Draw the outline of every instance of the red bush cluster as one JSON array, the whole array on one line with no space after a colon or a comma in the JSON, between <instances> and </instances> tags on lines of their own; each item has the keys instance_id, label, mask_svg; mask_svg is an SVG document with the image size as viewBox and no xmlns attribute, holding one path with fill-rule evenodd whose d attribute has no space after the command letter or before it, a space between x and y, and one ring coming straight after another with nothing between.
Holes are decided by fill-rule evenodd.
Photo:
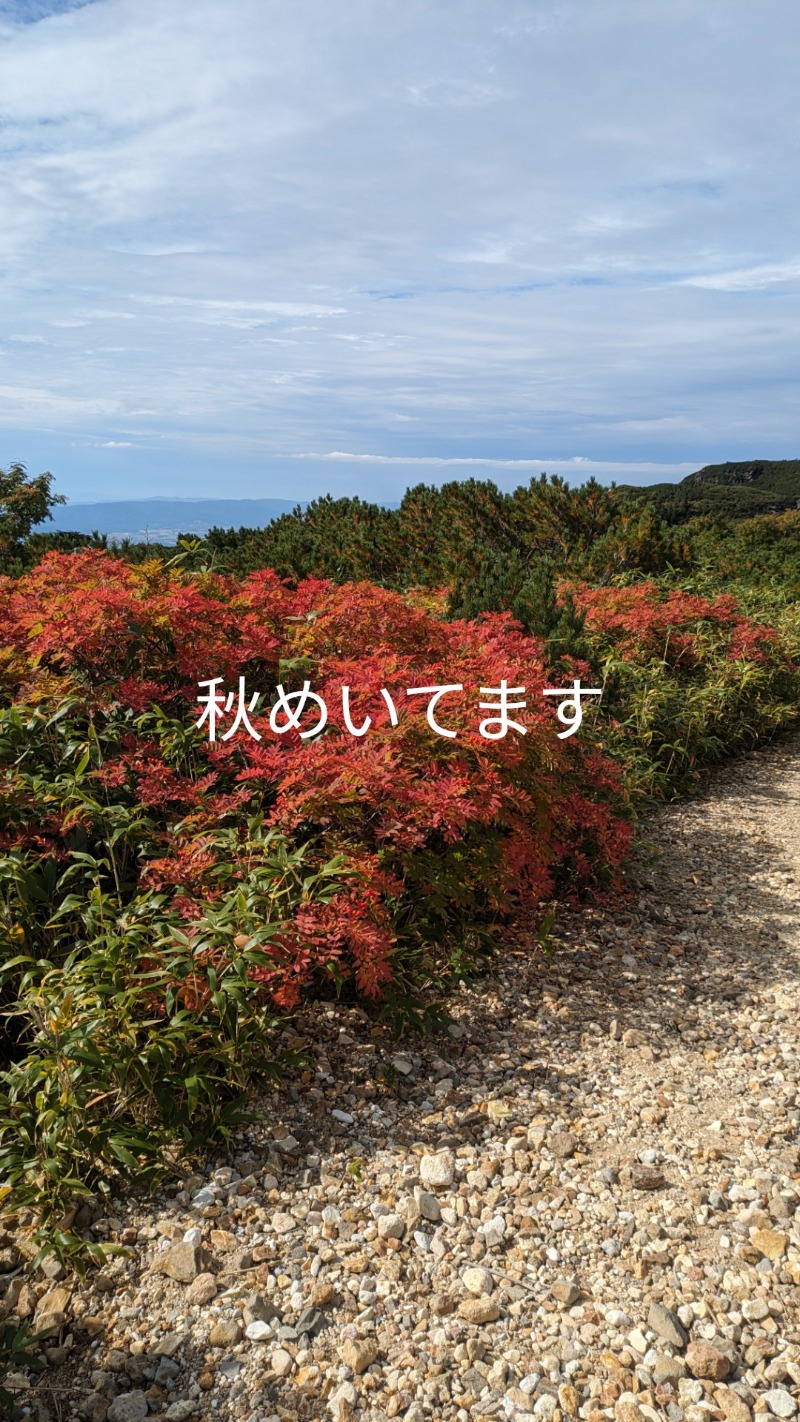
<instances>
[{"instance_id":1,"label":"red bush cluster","mask_svg":"<svg viewBox=\"0 0 800 1422\"><path fill-rule=\"evenodd\" d=\"M0 584L0 611L5 629L0 668L4 698L52 713L70 697L79 742L89 721L103 756L90 770L98 803L139 805L147 811L149 831L142 835L137 884L164 891L191 921L200 903L213 899L219 866L212 833L219 822L240 823L259 812L294 841L311 841L320 860L343 855L348 885L331 903L300 912L275 949L278 965L268 982L278 1004L289 1006L322 968L353 979L360 993L379 997L411 949L443 950L472 927L508 918L534 923L539 905L558 889L602 891L617 884L631 834L616 769L596 750L589 727L566 742L558 741L554 706L539 694L547 681L540 643L522 633L508 613L450 624L398 594L366 584L340 586L309 578L293 589L267 570L237 582L211 573L190 576L153 562L134 568L102 551L49 556L30 575ZM264 736L260 744L244 734L212 746L191 726L198 716L197 682L222 676L231 690L242 673L250 689L267 692L267 707L250 718ZM43 834L41 806L27 803L12 778L6 790L5 842L66 856L79 812L52 814ZM295 729L278 736L269 731L269 694L277 683L296 688L307 678L327 703L330 721L321 736L304 741ZM527 687L526 732L493 742L478 735L480 687L497 687L502 679ZM426 697L406 699L404 687L464 683L439 711L458 739L437 738L425 721ZM354 719L374 722L361 740L347 734L342 715L341 685L352 687ZM635 600L623 596L602 614L621 628L636 614ZM398 725L392 727L380 690L397 691ZM144 714L156 703L167 715L162 723ZM585 594L589 616L598 615L595 594ZM654 636L659 618L646 604Z\"/></svg>"},{"instance_id":2,"label":"red bush cluster","mask_svg":"<svg viewBox=\"0 0 800 1422\"><path fill-rule=\"evenodd\" d=\"M755 623L741 612L735 598L729 594L721 594L712 600L682 591L667 589L650 580L620 588L609 586L593 588L581 583L574 590L577 604L585 612L587 630L625 659L639 662L657 656L675 667L691 667L698 659L698 638L705 631L726 644L726 654L730 660L741 658L757 662L765 662L768 649L775 644L777 634L771 627Z\"/></svg>"}]
</instances>

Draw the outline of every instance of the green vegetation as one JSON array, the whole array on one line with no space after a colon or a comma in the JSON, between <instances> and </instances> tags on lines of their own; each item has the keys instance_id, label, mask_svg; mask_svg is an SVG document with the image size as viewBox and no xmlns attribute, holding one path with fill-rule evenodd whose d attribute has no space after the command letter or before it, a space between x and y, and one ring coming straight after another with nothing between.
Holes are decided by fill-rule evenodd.
<instances>
[{"instance_id":1,"label":"green vegetation","mask_svg":"<svg viewBox=\"0 0 800 1422\"><path fill-rule=\"evenodd\" d=\"M705 515L717 515L727 518L742 518L761 513L773 513L792 508L800 508L800 460L730 462L706 466L683 479L679 484L662 484L641 488L622 485L620 491L637 500L647 501L670 525Z\"/></svg>"},{"instance_id":2,"label":"green vegetation","mask_svg":"<svg viewBox=\"0 0 800 1422\"><path fill-rule=\"evenodd\" d=\"M54 500L49 474L30 480L19 464L0 474L0 836L0 989L8 1064L0 1076L0 1173L7 1210L31 1212L40 1246L80 1265L86 1249L80 1205L127 1176L147 1181L234 1128L253 1089L287 1061L284 1020L303 998L346 994L403 1026L433 1023L448 983L479 970L508 933L524 934L533 951L549 951L553 899L614 892L622 880L638 806L685 792L711 765L799 722L800 689L800 461L708 467L679 485L636 491L541 477L506 495L488 480L412 488L396 510L353 499L319 499L262 529L218 530L175 547L107 546L104 537L35 532ZM312 682L331 712L324 733L310 739L270 736L268 703L252 712L262 737L210 746L195 725L197 681L218 674L231 689L243 675L260 690ZM390 725L379 690L454 682L473 689L509 677L527 686L526 737L480 739L466 703L447 703L455 740L432 735L419 701ZM554 709L540 691L576 678L604 690L577 737L561 742ZM346 732L340 703L345 683L373 724L361 740Z\"/></svg>"}]
</instances>

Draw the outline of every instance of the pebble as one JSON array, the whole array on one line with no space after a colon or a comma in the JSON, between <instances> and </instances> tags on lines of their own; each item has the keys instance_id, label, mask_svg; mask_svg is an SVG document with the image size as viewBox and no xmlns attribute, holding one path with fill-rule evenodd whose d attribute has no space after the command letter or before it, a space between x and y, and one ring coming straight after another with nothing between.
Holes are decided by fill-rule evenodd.
<instances>
[{"instance_id":1,"label":"pebble","mask_svg":"<svg viewBox=\"0 0 800 1422\"><path fill-rule=\"evenodd\" d=\"M148 1415L148 1403L145 1393L140 1390L135 1390L121 1395L112 1400L107 1413L108 1422L144 1422Z\"/></svg>"},{"instance_id":2,"label":"pebble","mask_svg":"<svg viewBox=\"0 0 800 1422\"><path fill-rule=\"evenodd\" d=\"M195 1241L186 1240L176 1244L166 1250L158 1259L158 1267L161 1273L180 1283L189 1284L205 1271L206 1253L200 1244Z\"/></svg>"},{"instance_id":3,"label":"pebble","mask_svg":"<svg viewBox=\"0 0 800 1422\"><path fill-rule=\"evenodd\" d=\"M455 1170L455 1160L451 1150L442 1150L433 1155L424 1155L420 1162L420 1179L425 1186L437 1190L448 1188L453 1182Z\"/></svg>"},{"instance_id":4,"label":"pebble","mask_svg":"<svg viewBox=\"0 0 800 1422\"><path fill-rule=\"evenodd\" d=\"M460 1317L473 1324L482 1324L496 1321L500 1316L500 1308L496 1302L488 1298L474 1298L465 1301L460 1304L458 1311Z\"/></svg>"},{"instance_id":5,"label":"pebble","mask_svg":"<svg viewBox=\"0 0 800 1422\"><path fill-rule=\"evenodd\" d=\"M270 1366L272 1370L279 1379L288 1376L291 1372L294 1365L294 1360L291 1354L287 1350L279 1348L274 1351L270 1357Z\"/></svg>"},{"instance_id":6,"label":"pebble","mask_svg":"<svg viewBox=\"0 0 800 1422\"><path fill-rule=\"evenodd\" d=\"M494 1280L490 1270L480 1266L473 1266L464 1270L461 1277L465 1288L472 1294L476 1296L490 1295L494 1288Z\"/></svg>"},{"instance_id":7,"label":"pebble","mask_svg":"<svg viewBox=\"0 0 800 1422\"><path fill-rule=\"evenodd\" d=\"M196 1276L186 1289L186 1304L203 1306L217 1296L218 1289L216 1277L209 1273L203 1273Z\"/></svg>"},{"instance_id":8,"label":"pebble","mask_svg":"<svg viewBox=\"0 0 800 1422\"><path fill-rule=\"evenodd\" d=\"M354 1374L359 1375L374 1363L378 1355L378 1348L373 1339L346 1339L340 1348L340 1355L343 1363L352 1370Z\"/></svg>"},{"instance_id":9,"label":"pebble","mask_svg":"<svg viewBox=\"0 0 800 1422\"><path fill-rule=\"evenodd\" d=\"M686 1364L693 1377L697 1379L724 1380L731 1371L731 1364L727 1357L721 1352L710 1344L702 1340L694 1340L688 1346L685 1357Z\"/></svg>"},{"instance_id":10,"label":"pebble","mask_svg":"<svg viewBox=\"0 0 800 1422\"><path fill-rule=\"evenodd\" d=\"M654 1302L650 1307L647 1318L648 1327L661 1338L678 1348L684 1348L688 1341L688 1335L680 1320L674 1312L658 1302Z\"/></svg>"},{"instance_id":11,"label":"pebble","mask_svg":"<svg viewBox=\"0 0 800 1422\"><path fill-rule=\"evenodd\" d=\"M783 1388L770 1389L762 1394L762 1399L774 1416L781 1418L791 1418L798 1412L798 1402Z\"/></svg>"}]
</instances>

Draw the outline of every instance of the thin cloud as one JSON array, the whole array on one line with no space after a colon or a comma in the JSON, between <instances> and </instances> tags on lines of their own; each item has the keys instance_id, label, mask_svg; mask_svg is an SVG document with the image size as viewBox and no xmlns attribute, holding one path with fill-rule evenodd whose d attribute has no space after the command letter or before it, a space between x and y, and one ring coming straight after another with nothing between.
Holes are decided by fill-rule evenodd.
<instances>
[{"instance_id":1,"label":"thin cloud","mask_svg":"<svg viewBox=\"0 0 800 1422\"><path fill-rule=\"evenodd\" d=\"M540 471L567 469L580 472L588 477L593 473L604 473L625 469L631 473L648 474L665 479L682 476L696 468L694 462L664 463L648 461L599 461L583 456L548 458L543 457L501 458L486 456L445 457L432 455L394 455L332 451L324 453L298 453L291 455L293 459L321 462L399 466L428 466L434 468L486 467L512 471L534 469Z\"/></svg>"},{"instance_id":2,"label":"thin cloud","mask_svg":"<svg viewBox=\"0 0 800 1422\"><path fill-rule=\"evenodd\" d=\"M771 286L795 280L800 276L800 256L780 263L769 264L725 272L694 276L683 279L682 285L704 289L729 292L762 290Z\"/></svg>"}]
</instances>

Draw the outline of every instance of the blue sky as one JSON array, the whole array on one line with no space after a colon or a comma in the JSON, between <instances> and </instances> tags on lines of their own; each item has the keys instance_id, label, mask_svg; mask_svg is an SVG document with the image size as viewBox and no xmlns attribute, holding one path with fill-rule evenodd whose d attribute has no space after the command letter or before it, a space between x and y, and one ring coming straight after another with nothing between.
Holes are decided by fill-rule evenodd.
<instances>
[{"instance_id":1,"label":"blue sky","mask_svg":"<svg viewBox=\"0 0 800 1422\"><path fill-rule=\"evenodd\" d=\"M395 499L407 484L475 474L510 488L541 470L644 482L678 477L712 459L797 456L800 265L797 63L800 11L790 0L414 0L88 0L0 0L0 465L19 458L35 472L47 466L72 500L160 495L307 498L326 490Z\"/></svg>"}]
</instances>

